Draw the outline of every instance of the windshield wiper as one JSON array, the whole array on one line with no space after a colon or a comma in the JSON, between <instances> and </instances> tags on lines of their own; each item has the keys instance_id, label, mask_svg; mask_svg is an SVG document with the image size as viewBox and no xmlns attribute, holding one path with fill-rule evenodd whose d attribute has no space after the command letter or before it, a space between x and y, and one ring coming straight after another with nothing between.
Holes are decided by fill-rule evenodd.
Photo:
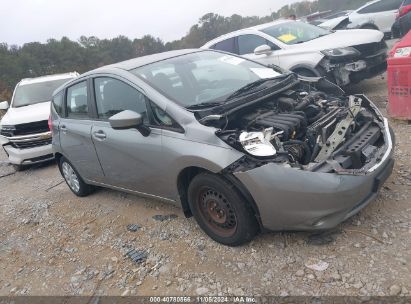
<instances>
[{"instance_id":1,"label":"windshield wiper","mask_svg":"<svg viewBox=\"0 0 411 304\"><path fill-rule=\"evenodd\" d=\"M275 78L268 78L260 79L254 82L248 84L236 91L226 98L226 101L242 95L245 93L255 92L255 90L252 90L258 87L267 82L274 80L278 80L278 77L273 77Z\"/></svg>"},{"instance_id":2,"label":"windshield wiper","mask_svg":"<svg viewBox=\"0 0 411 304\"><path fill-rule=\"evenodd\" d=\"M197 104L196 104L186 107L186 109L192 110L206 108L218 106L222 105L224 103L216 102L205 102Z\"/></svg>"}]
</instances>

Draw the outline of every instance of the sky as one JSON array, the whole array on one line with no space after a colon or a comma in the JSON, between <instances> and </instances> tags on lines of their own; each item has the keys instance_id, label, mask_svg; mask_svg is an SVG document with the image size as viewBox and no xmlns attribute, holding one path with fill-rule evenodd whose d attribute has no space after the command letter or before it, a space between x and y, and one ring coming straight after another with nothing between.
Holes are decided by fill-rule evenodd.
<instances>
[{"instance_id":1,"label":"sky","mask_svg":"<svg viewBox=\"0 0 411 304\"><path fill-rule=\"evenodd\" d=\"M289 4L298 0L160 0L25 0L0 0L1 9L0 22L0 43L4 42L10 45L21 45L25 43L34 41L43 42L50 38L61 39L64 35L75 41L81 36L96 36L100 38L112 38L123 35L132 39L141 37L146 34L150 34L161 39L166 42L179 39L186 34L191 26L197 23L200 17L209 12L217 13L226 16L237 14L244 16L268 16L271 10L276 11L284 5Z\"/></svg>"}]
</instances>

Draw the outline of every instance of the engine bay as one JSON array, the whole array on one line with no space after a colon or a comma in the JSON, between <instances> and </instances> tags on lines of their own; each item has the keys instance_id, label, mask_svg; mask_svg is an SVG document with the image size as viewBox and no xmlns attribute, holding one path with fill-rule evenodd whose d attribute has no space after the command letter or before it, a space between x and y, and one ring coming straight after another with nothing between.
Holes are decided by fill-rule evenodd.
<instances>
[{"instance_id":1,"label":"engine bay","mask_svg":"<svg viewBox=\"0 0 411 304\"><path fill-rule=\"evenodd\" d=\"M225 142L236 149L245 153L244 157L232 166L231 170L238 170L247 169L263 165L270 162L280 163L297 169L320 172L335 172L349 174L364 172L381 159L385 151L386 141L384 134L384 121L375 110L375 106L364 96L337 96L314 90L295 90L291 89L230 114L225 121L221 121L215 125L219 130L216 134Z\"/></svg>"}]
</instances>

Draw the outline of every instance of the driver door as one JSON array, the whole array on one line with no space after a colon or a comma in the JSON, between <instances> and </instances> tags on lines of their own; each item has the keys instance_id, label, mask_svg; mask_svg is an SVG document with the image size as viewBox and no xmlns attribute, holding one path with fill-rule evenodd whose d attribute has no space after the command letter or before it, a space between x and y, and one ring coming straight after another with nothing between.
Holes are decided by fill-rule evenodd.
<instances>
[{"instance_id":1,"label":"driver door","mask_svg":"<svg viewBox=\"0 0 411 304\"><path fill-rule=\"evenodd\" d=\"M147 112L147 98L140 92L130 85L118 79L107 77L98 77L93 80L98 118L93 124L91 133L93 142L105 176L105 180L109 185L146 194L152 194L161 195L161 193L155 193L161 183L163 183L162 177L163 163L161 139L162 134L160 129L152 128L150 135L145 137L136 129L118 130L114 130L108 122L108 118L124 110L131 110L141 114L144 119L144 123L148 124L149 120Z\"/></svg>"},{"instance_id":2,"label":"driver door","mask_svg":"<svg viewBox=\"0 0 411 304\"><path fill-rule=\"evenodd\" d=\"M249 59L254 60L265 65L275 64L274 65L280 66L279 57L276 53L280 48L278 46L264 38L257 35L248 34L246 35L241 35L237 37L238 47L238 51L239 55ZM262 45L266 45L270 46L273 52L268 55L255 55L253 50Z\"/></svg>"}]
</instances>

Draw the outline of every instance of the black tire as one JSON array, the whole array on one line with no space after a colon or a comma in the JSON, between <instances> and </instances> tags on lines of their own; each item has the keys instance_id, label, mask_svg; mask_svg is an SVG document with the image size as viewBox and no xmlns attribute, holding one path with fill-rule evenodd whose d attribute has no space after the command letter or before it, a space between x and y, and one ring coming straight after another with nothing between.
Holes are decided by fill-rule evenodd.
<instances>
[{"instance_id":1,"label":"black tire","mask_svg":"<svg viewBox=\"0 0 411 304\"><path fill-rule=\"evenodd\" d=\"M14 163L13 167L16 172L20 172L25 170L27 168L22 165L15 165Z\"/></svg>"},{"instance_id":2,"label":"black tire","mask_svg":"<svg viewBox=\"0 0 411 304\"><path fill-rule=\"evenodd\" d=\"M259 232L259 226L253 211L250 205L238 191L235 186L221 176L209 173L199 173L191 182L188 189L188 198L190 209L198 224L207 235L215 241L228 246L238 246L246 243L252 240Z\"/></svg>"},{"instance_id":3,"label":"black tire","mask_svg":"<svg viewBox=\"0 0 411 304\"><path fill-rule=\"evenodd\" d=\"M59 168L62 175L65 181L69 188L76 196L80 197L84 197L88 195L94 191L95 187L92 186L85 183L77 171L74 167L65 157L61 157L59 161ZM70 170L67 173L66 170ZM72 176L70 177L67 176Z\"/></svg>"}]
</instances>

